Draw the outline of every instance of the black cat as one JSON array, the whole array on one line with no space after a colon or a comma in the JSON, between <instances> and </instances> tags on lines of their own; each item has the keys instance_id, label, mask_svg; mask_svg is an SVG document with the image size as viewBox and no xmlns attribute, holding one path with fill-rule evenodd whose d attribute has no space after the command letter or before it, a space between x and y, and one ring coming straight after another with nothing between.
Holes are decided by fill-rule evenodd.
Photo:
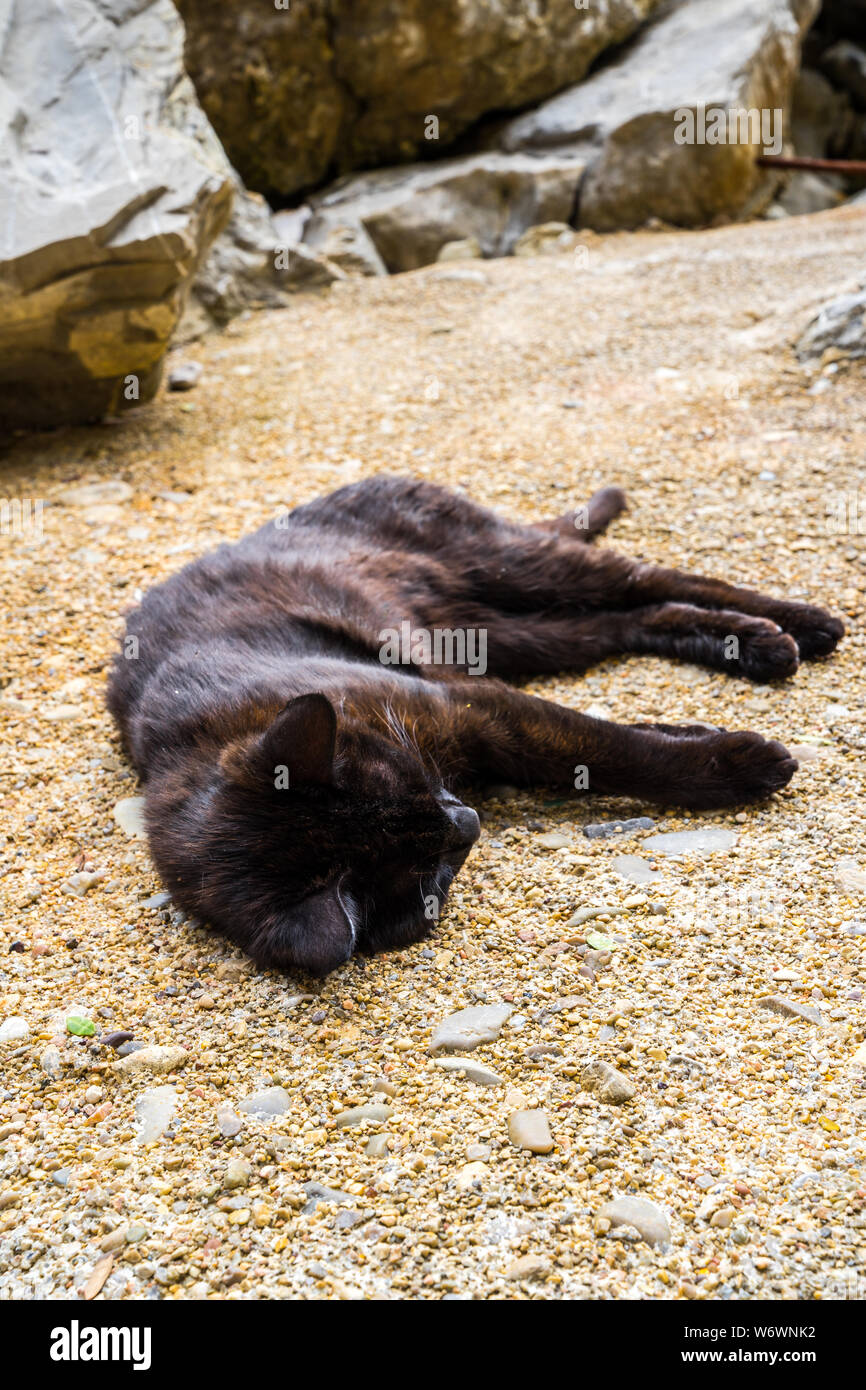
<instances>
[{"instance_id":1,"label":"black cat","mask_svg":"<svg viewBox=\"0 0 866 1390\"><path fill-rule=\"evenodd\" d=\"M427 934L480 829L477 815L450 790L469 779L574 788L694 808L717 808L764 798L789 782L797 765L783 746L752 733L661 725L616 725L525 694L489 677L581 670L616 652L648 652L677 657L763 682L792 675L800 660L828 655L843 634L843 624L819 608L773 599L724 583L638 562L588 544L626 505L618 489L606 488L575 514L533 526L511 523L445 489L412 479L376 477L287 513L236 544L221 547L150 591L128 620L126 642L112 672L107 700L146 789L146 818L153 861L177 904L240 944L258 963L327 973L353 954L403 946Z\"/></svg>"}]
</instances>

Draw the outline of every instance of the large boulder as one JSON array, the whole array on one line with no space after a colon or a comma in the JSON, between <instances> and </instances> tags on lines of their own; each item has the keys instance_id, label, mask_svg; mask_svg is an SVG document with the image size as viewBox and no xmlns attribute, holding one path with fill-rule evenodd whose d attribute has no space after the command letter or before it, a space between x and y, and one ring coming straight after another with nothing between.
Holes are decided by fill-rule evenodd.
<instances>
[{"instance_id":1,"label":"large boulder","mask_svg":"<svg viewBox=\"0 0 866 1390\"><path fill-rule=\"evenodd\" d=\"M206 111L245 184L277 202L343 172L441 151L489 111L514 111L583 78L600 52L628 38L657 6L660 0L548 0L543 4L517 0L390 0L304 0L304 4L255 0L216 4L211 0L177 0L187 28L186 63Z\"/></svg>"},{"instance_id":2,"label":"large boulder","mask_svg":"<svg viewBox=\"0 0 866 1390\"><path fill-rule=\"evenodd\" d=\"M231 213L232 173L182 71L182 27L170 0L67 0L50 18L29 0L8 0L0 33L0 175L8 211L0 223L0 424L7 429L92 419L146 401L157 389L164 353L183 308L186 292L204 253Z\"/></svg>"},{"instance_id":3,"label":"large boulder","mask_svg":"<svg viewBox=\"0 0 866 1390\"><path fill-rule=\"evenodd\" d=\"M323 288L344 277L342 269L317 249L300 244L300 231L283 232L262 198L245 190L233 173L234 199L229 221L209 250L196 274L177 336L181 340L189 340L213 329L219 329L240 313L250 310L285 307L294 291Z\"/></svg>"},{"instance_id":4,"label":"large boulder","mask_svg":"<svg viewBox=\"0 0 866 1390\"><path fill-rule=\"evenodd\" d=\"M589 79L506 123L488 139L491 146L506 152L570 150L588 165L580 190L577 224L601 231L636 227L653 217L686 227L750 215L770 201L778 176L755 166L760 143L690 143L682 112L694 112L695 133L704 128L702 111L783 111L786 117L799 64L801 38L820 6L816 0L673 0L618 58L597 70ZM677 131L686 138L682 144L674 137Z\"/></svg>"},{"instance_id":5,"label":"large boulder","mask_svg":"<svg viewBox=\"0 0 866 1390\"><path fill-rule=\"evenodd\" d=\"M569 221L584 164L569 151L509 155L488 152L348 177L311 200L313 216L304 231L304 240L324 248L340 234L348 238L359 230L389 272L410 270L435 261L445 244L476 238L483 256L508 255L526 229L541 223Z\"/></svg>"}]
</instances>

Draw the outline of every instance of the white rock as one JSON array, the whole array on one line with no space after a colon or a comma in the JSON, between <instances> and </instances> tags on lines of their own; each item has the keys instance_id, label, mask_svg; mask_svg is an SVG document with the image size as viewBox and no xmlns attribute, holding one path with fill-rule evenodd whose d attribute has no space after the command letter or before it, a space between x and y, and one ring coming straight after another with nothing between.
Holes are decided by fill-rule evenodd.
<instances>
[{"instance_id":1,"label":"white rock","mask_svg":"<svg viewBox=\"0 0 866 1390\"><path fill-rule=\"evenodd\" d=\"M736 834L728 829L713 827L705 827L700 829L655 834L643 840L642 847L649 852L670 855L697 853L725 852L731 849L736 842Z\"/></svg>"},{"instance_id":2,"label":"white rock","mask_svg":"<svg viewBox=\"0 0 866 1390\"><path fill-rule=\"evenodd\" d=\"M135 1113L137 1125L136 1137L137 1143L146 1144L159 1139L168 1127L176 1111L178 1099L176 1089L171 1084L146 1089L137 1098L135 1104Z\"/></svg>"},{"instance_id":3,"label":"white rock","mask_svg":"<svg viewBox=\"0 0 866 1390\"><path fill-rule=\"evenodd\" d=\"M504 1086L504 1081L500 1076L480 1063L471 1059L447 1057L435 1059L435 1064L446 1070L462 1074L469 1080L479 1085L489 1087Z\"/></svg>"},{"instance_id":4,"label":"white rock","mask_svg":"<svg viewBox=\"0 0 866 1390\"><path fill-rule=\"evenodd\" d=\"M599 1217L610 1222L612 1228L624 1225L633 1226L650 1245L668 1245L671 1239L671 1230L667 1213L654 1203L644 1199L633 1197L621 1197L604 1205L599 1212Z\"/></svg>"},{"instance_id":5,"label":"white rock","mask_svg":"<svg viewBox=\"0 0 866 1390\"><path fill-rule=\"evenodd\" d=\"M13 1016L0 1023L0 1042L15 1041L29 1037L30 1029L27 1020L19 1016Z\"/></svg>"},{"instance_id":6,"label":"white rock","mask_svg":"<svg viewBox=\"0 0 866 1390\"><path fill-rule=\"evenodd\" d=\"M288 1093L282 1086L275 1086L256 1091L238 1103L238 1109L243 1112L258 1117L263 1117L282 1114L288 1111L290 1104L290 1098Z\"/></svg>"},{"instance_id":7,"label":"white rock","mask_svg":"<svg viewBox=\"0 0 866 1390\"><path fill-rule=\"evenodd\" d=\"M141 796L122 798L114 807L113 815L116 821L128 836L136 838L146 838L146 830L144 820L145 798Z\"/></svg>"},{"instance_id":8,"label":"white rock","mask_svg":"<svg viewBox=\"0 0 866 1390\"><path fill-rule=\"evenodd\" d=\"M437 1026L431 1044L430 1052L447 1051L468 1051L497 1038L506 1020L512 1012L512 1006L507 1004L471 1007L460 1011L448 1017Z\"/></svg>"},{"instance_id":9,"label":"white rock","mask_svg":"<svg viewBox=\"0 0 866 1390\"><path fill-rule=\"evenodd\" d=\"M112 1069L115 1073L126 1074L149 1071L157 1073L168 1073L185 1065L190 1059L190 1053L179 1045L150 1045L130 1053L113 1064Z\"/></svg>"}]
</instances>

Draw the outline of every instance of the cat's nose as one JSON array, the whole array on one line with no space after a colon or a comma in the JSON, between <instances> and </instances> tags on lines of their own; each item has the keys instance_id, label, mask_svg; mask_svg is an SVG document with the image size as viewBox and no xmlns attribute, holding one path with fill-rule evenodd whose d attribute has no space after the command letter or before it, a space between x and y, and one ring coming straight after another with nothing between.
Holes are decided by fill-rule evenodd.
<instances>
[{"instance_id":1,"label":"cat's nose","mask_svg":"<svg viewBox=\"0 0 866 1390\"><path fill-rule=\"evenodd\" d=\"M480 833L480 821L476 812L448 793L444 793L442 797L443 808L451 821L456 836L459 840L460 845L468 847L475 843Z\"/></svg>"}]
</instances>

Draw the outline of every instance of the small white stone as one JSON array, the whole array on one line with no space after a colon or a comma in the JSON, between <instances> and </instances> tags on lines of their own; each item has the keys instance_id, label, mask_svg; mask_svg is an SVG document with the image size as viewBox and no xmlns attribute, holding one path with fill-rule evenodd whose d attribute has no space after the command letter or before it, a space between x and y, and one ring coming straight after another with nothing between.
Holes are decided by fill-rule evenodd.
<instances>
[{"instance_id":1,"label":"small white stone","mask_svg":"<svg viewBox=\"0 0 866 1390\"><path fill-rule=\"evenodd\" d=\"M30 1028L26 1020L19 1016L13 1016L0 1023L0 1042L14 1041L23 1039L29 1036Z\"/></svg>"}]
</instances>

